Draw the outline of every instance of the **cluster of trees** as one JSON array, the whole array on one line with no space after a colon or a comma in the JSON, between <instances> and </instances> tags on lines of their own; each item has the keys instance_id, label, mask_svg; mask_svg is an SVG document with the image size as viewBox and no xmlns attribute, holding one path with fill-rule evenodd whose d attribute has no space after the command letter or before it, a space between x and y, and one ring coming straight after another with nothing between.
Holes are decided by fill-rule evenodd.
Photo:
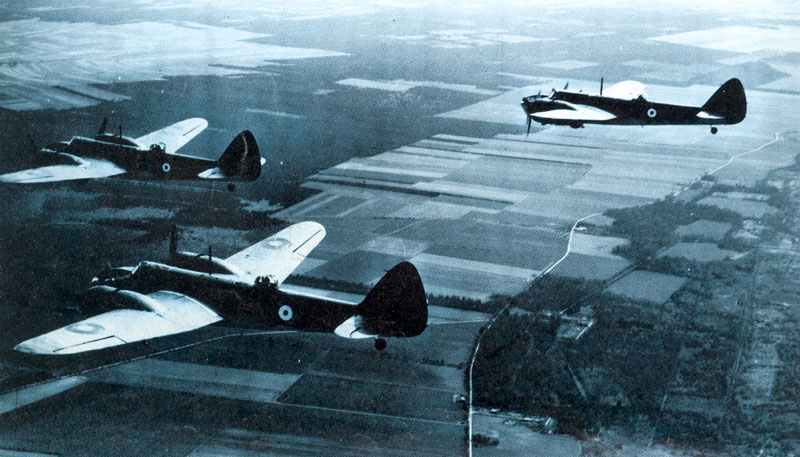
<instances>
[{"instance_id":1,"label":"cluster of trees","mask_svg":"<svg viewBox=\"0 0 800 457\"><path fill-rule=\"evenodd\" d=\"M585 298L600 293L605 286L604 281L580 279L547 275L532 283L526 290L515 296L505 299L510 301L512 306L518 307L533 312L544 310L559 311L572 308Z\"/></svg>"},{"instance_id":2,"label":"cluster of trees","mask_svg":"<svg viewBox=\"0 0 800 457\"><path fill-rule=\"evenodd\" d=\"M477 403L537 414L547 414L551 408L558 405L559 398L555 389L557 384L552 374L557 371L546 354L555 333L554 324L542 321L533 315L512 315L504 312L498 318L491 330L482 337L481 349L478 353L473 373L474 390Z\"/></svg>"},{"instance_id":3,"label":"cluster of trees","mask_svg":"<svg viewBox=\"0 0 800 457\"><path fill-rule=\"evenodd\" d=\"M615 252L636 262L646 264L653 260L659 250L672 244L677 240L676 230L678 226L689 224L700 219L705 219L723 222L729 222L735 225L739 225L741 221L741 216L735 212L709 205L676 201L670 197L650 204L635 207L607 210L606 215L615 219L610 231L615 234L631 240L629 244L615 248Z\"/></svg>"}]
</instances>

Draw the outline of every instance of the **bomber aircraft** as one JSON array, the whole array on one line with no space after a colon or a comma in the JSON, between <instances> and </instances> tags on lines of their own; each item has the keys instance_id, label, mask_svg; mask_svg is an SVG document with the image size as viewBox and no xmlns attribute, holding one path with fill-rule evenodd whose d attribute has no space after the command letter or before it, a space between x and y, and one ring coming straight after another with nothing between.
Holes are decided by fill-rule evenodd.
<instances>
[{"instance_id":1,"label":"bomber aircraft","mask_svg":"<svg viewBox=\"0 0 800 457\"><path fill-rule=\"evenodd\" d=\"M325 227L315 222L307 221L295 224L225 259L177 250L177 236L173 230L170 240L170 257L167 263L144 261L133 267L108 268L96 276L84 297L82 307L102 312L86 319L22 342L14 348L20 352L50 355L76 354L191 331L223 320L260 327L287 326L303 331L333 332L341 337L353 339L374 339L375 348L380 351L387 347L386 337L414 337L426 330L428 314L426 294L419 274L411 263L401 262L388 271L360 303L352 303L318 294L282 290L281 284L320 242L326 235Z\"/></svg>"},{"instance_id":2,"label":"bomber aircraft","mask_svg":"<svg viewBox=\"0 0 800 457\"><path fill-rule=\"evenodd\" d=\"M531 122L535 121L542 124L567 125L573 128L581 128L586 124L625 125L666 125L670 124L687 125L711 125L711 133L716 134L718 129L715 125L740 123L745 117L747 108L746 97L742 83L738 79L734 78L724 83L701 107L694 107L652 102L645 98L644 85L635 81L624 81L616 84L603 91L603 79L601 79L599 95L567 91L568 82L562 91L552 90L550 95L537 94L523 98L521 105L527 117L527 130L530 134Z\"/></svg>"},{"instance_id":3,"label":"bomber aircraft","mask_svg":"<svg viewBox=\"0 0 800 457\"><path fill-rule=\"evenodd\" d=\"M204 130L209 123L203 118L191 118L137 138L123 137L121 126L117 134L106 132L107 119L104 119L96 136L92 138L80 136L75 136L68 141L57 142L42 148L37 160L45 163L39 167L0 175L0 183L38 183L103 178L122 175L136 179L173 179L184 180L199 179L232 181L236 180L251 181L259 177L264 160L261 156L253 134L246 130L236 136L217 161L195 156L177 154L178 150ZM233 191L233 184L228 188Z\"/></svg>"}]
</instances>

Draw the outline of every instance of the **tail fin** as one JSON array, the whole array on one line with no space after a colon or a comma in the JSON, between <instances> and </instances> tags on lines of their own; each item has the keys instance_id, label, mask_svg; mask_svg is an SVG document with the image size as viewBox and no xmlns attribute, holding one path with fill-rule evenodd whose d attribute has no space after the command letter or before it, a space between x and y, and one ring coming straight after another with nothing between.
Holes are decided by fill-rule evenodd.
<instances>
[{"instance_id":1,"label":"tail fin","mask_svg":"<svg viewBox=\"0 0 800 457\"><path fill-rule=\"evenodd\" d=\"M722 85L708 100L702 107L702 110L710 114L723 117L727 123L734 124L741 122L746 117L747 105L745 93L742 83L738 78L732 78Z\"/></svg>"},{"instance_id":2,"label":"tail fin","mask_svg":"<svg viewBox=\"0 0 800 457\"><path fill-rule=\"evenodd\" d=\"M250 181L257 179L260 175L261 171L262 160L259 149L254 136L249 130L245 130L237 135L223 153L218 161L219 170L227 177L238 177L243 180Z\"/></svg>"},{"instance_id":3,"label":"tail fin","mask_svg":"<svg viewBox=\"0 0 800 457\"><path fill-rule=\"evenodd\" d=\"M401 262L388 271L357 307L357 313L363 320L365 327L362 331L379 336L389 336L412 337L421 334L427 326L428 313L426 293L417 269L410 262Z\"/></svg>"}]
</instances>

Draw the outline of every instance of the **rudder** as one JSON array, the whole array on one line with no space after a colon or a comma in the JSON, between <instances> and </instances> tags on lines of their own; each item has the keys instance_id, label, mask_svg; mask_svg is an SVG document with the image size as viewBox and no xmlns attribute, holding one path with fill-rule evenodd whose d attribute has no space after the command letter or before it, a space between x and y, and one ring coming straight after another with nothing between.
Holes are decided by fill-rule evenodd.
<instances>
[{"instance_id":1,"label":"rudder","mask_svg":"<svg viewBox=\"0 0 800 457\"><path fill-rule=\"evenodd\" d=\"M740 80L736 78L732 78L722 85L708 100L702 107L702 110L710 114L723 117L727 123L734 124L741 122L746 117L747 106L746 97L743 85Z\"/></svg>"}]
</instances>

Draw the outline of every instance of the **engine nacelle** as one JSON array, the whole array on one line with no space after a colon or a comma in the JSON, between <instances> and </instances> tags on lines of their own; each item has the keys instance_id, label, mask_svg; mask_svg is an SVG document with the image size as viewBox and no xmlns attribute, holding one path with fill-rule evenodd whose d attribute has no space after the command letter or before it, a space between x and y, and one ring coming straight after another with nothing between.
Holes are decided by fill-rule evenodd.
<instances>
[{"instance_id":1,"label":"engine nacelle","mask_svg":"<svg viewBox=\"0 0 800 457\"><path fill-rule=\"evenodd\" d=\"M153 312L160 315L164 315L164 310L161 304L146 295L134 291L114 288L109 286L102 285L89 288L83 298L83 307L99 312L117 309L130 309Z\"/></svg>"}]
</instances>

